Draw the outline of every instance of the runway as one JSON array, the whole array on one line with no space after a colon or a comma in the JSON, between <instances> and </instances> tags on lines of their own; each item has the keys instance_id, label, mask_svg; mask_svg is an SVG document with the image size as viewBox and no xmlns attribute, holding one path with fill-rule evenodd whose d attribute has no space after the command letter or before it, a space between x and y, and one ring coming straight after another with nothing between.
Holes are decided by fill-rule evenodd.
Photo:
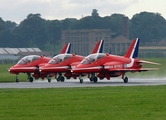
<instances>
[{"instance_id":1,"label":"runway","mask_svg":"<svg viewBox=\"0 0 166 120\"><path fill-rule=\"evenodd\" d=\"M75 87L96 87L113 86L142 86L159 85L166 85L166 79L164 78L156 79L158 78L149 78L144 79L134 78L130 78L128 83L124 83L123 80L118 78L109 80L103 79L105 80L98 80L98 82L97 83L91 82L86 78L83 83L80 83L78 79L74 80L76 79L65 80L65 82L57 82L55 79L50 82L50 83L46 80L36 80L32 83L28 82L21 82L21 81L18 83L12 82L14 83L0 83L0 88L58 88Z\"/></svg>"}]
</instances>

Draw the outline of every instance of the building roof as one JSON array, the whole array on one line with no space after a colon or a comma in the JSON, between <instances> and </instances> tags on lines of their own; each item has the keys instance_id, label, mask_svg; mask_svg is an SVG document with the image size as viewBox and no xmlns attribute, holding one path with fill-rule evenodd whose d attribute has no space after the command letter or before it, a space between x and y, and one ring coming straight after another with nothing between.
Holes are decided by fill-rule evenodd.
<instances>
[{"instance_id":1,"label":"building roof","mask_svg":"<svg viewBox=\"0 0 166 120\"><path fill-rule=\"evenodd\" d=\"M45 56L49 56L50 58L51 54L48 52L44 52L42 51L38 48L0 48L0 60L3 59L11 59L16 60L28 55L36 55Z\"/></svg>"},{"instance_id":2,"label":"building roof","mask_svg":"<svg viewBox=\"0 0 166 120\"><path fill-rule=\"evenodd\" d=\"M43 52L38 48L0 48L0 55L5 54L9 54L16 55L20 52Z\"/></svg>"},{"instance_id":3,"label":"building roof","mask_svg":"<svg viewBox=\"0 0 166 120\"><path fill-rule=\"evenodd\" d=\"M34 55L46 56L50 56L52 55L48 52L19 52L17 55L21 56Z\"/></svg>"},{"instance_id":4,"label":"building roof","mask_svg":"<svg viewBox=\"0 0 166 120\"><path fill-rule=\"evenodd\" d=\"M133 41L131 41L125 37L121 35L119 36L112 40L114 41L111 42L116 43L131 43Z\"/></svg>"}]
</instances>

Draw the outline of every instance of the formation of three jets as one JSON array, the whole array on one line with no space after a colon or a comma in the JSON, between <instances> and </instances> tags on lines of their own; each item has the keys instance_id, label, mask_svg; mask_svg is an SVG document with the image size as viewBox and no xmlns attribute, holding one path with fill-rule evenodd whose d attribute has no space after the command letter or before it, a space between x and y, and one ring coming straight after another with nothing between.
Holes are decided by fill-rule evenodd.
<instances>
[{"instance_id":1,"label":"formation of three jets","mask_svg":"<svg viewBox=\"0 0 166 120\"><path fill-rule=\"evenodd\" d=\"M33 83L33 76L35 79L42 78L42 79L47 78L49 83L50 81L51 83L51 77L55 77L58 81L64 82L65 78L70 79L72 76L75 80L78 76L80 83L83 83L83 79L82 76L86 76L87 75L91 82L92 81L97 82L99 77L100 80L105 78L110 81L110 77L116 77L121 76L124 81L124 83L128 83L128 78L124 75L128 72L137 72L153 70L158 70L158 68L142 68L142 63L154 64L159 65L158 63L151 62L142 60L138 58L139 43L139 39L137 37L132 43L130 47L124 56L119 56L106 53L102 53L103 45L104 40L100 40L96 45L96 46L91 54L86 57L79 55L74 54L70 54L70 50L71 44L69 43L64 47L61 53L57 55L52 58L49 58L44 56L32 55L24 57L15 65L10 68L9 72L13 74L16 74L16 82L19 82L18 75L20 73L27 73L29 81Z\"/></svg>"}]
</instances>

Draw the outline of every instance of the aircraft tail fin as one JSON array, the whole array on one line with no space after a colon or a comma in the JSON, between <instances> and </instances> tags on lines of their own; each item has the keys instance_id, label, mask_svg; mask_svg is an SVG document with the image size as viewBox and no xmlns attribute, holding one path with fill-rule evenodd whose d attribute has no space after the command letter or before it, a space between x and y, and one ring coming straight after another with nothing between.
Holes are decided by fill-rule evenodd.
<instances>
[{"instance_id":1,"label":"aircraft tail fin","mask_svg":"<svg viewBox=\"0 0 166 120\"><path fill-rule=\"evenodd\" d=\"M69 44L66 44L64 48L62 49L61 54L70 53L70 51L71 43L67 43Z\"/></svg>"},{"instance_id":2,"label":"aircraft tail fin","mask_svg":"<svg viewBox=\"0 0 166 120\"><path fill-rule=\"evenodd\" d=\"M102 53L103 51L103 46L104 40L100 40L96 45L92 53Z\"/></svg>"},{"instance_id":3,"label":"aircraft tail fin","mask_svg":"<svg viewBox=\"0 0 166 120\"><path fill-rule=\"evenodd\" d=\"M136 38L132 43L130 46L130 47L124 57L133 58L137 58L138 57L139 45L139 38Z\"/></svg>"}]
</instances>

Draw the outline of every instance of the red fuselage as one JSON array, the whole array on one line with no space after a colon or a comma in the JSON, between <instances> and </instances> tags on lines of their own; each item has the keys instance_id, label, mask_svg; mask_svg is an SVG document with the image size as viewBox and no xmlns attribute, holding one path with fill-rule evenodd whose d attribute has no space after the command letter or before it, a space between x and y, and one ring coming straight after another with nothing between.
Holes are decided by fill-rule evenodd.
<instances>
[{"instance_id":1,"label":"red fuselage","mask_svg":"<svg viewBox=\"0 0 166 120\"><path fill-rule=\"evenodd\" d=\"M38 56L34 55L35 56L27 56L21 59L16 65L12 66L9 70L9 72L13 74L24 73L33 73L38 71L39 69L40 66L41 68L44 64L48 63L51 58L42 56Z\"/></svg>"},{"instance_id":2,"label":"red fuselage","mask_svg":"<svg viewBox=\"0 0 166 120\"><path fill-rule=\"evenodd\" d=\"M75 66L77 64L83 60L85 58L82 56L71 54L62 54L60 55L58 56L60 57L55 57L51 59L49 63L45 64L45 66L44 66L39 70L43 73L55 73L62 72L66 72L70 71L71 67ZM68 56L67 55L69 56L65 58L64 56Z\"/></svg>"},{"instance_id":3,"label":"red fuselage","mask_svg":"<svg viewBox=\"0 0 166 120\"><path fill-rule=\"evenodd\" d=\"M110 77L115 77L119 76L123 74L123 69L137 69L137 70L143 66L141 64L136 62L137 60L138 59L127 58L125 57L101 53L103 54L92 54L84 59L83 61L74 68L73 67L72 72L76 74L85 73L100 73L98 74L100 78L105 77L108 75Z\"/></svg>"}]
</instances>

